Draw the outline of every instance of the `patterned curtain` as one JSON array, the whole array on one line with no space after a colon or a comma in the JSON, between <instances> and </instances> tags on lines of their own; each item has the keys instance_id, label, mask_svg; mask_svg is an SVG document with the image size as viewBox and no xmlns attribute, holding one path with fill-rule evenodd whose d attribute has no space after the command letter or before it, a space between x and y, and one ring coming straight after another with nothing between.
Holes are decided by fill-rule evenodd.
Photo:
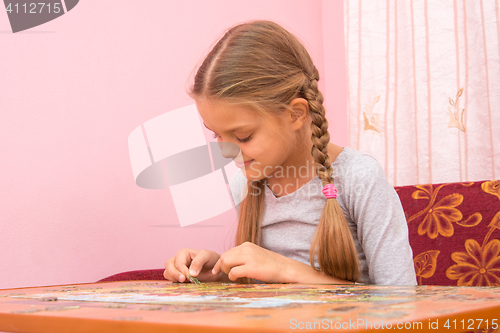
<instances>
[{"instance_id":1,"label":"patterned curtain","mask_svg":"<svg viewBox=\"0 0 500 333\"><path fill-rule=\"evenodd\" d=\"M498 0L345 0L344 5L349 102L349 143L351 147L374 156L380 162L393 186L417 184L487 180L496 179L500 174L500 12Z\"/></svg>"}]
</instances>

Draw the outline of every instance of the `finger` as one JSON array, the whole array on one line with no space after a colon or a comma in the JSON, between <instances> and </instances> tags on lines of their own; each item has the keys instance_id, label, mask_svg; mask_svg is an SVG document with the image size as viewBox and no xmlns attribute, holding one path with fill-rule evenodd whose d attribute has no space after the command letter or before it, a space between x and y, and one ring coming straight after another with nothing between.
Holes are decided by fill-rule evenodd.
<instances>
[{"instance_id":1,"label":"finger","mask_svg":"<svg viewBox=\"0 0 500 333\"><path fill-rule=\"evenodd\" d=\"M244 266L236 266L230 269L229 274L228 272L228 277L231 281L235 281L240 278L247 277L251 278L248 273L250 273L247 271L247 267L243 265Z\"/></svg>"},{"instance_id":2,"label":"finger","mask_svg":"<svg viewBox=\"0 0 500 333\"><path fill-rule=\"evenodd\" d=\"M179 276L182 275L180 272L177 274L172 274L172 272L165 270L163 274L164 278L169 281L174 282L182 282L180 281L179 280ZM175 276L177 277L174 277Z\"/></svg>"},{"instance_id":3,"label":"finger","mask_svg":"<svg viewBox=\"0 0 500 333\"><path fill-rule=\"evenodd\" d=\"M179 280L180 276L182 275L180 271L177 270L174 264L174 259L176 258L170 258L165 264L165 270L163 274L165 278L166 279L173 282L182 282L180 281Z\"/></svg>"},{"instance_id":4,"label":"finger","mask_svg":"<svg viewBox=\"0 0 500 333\"><path fill-rule=\"evenodd\" d=\"M205 250L200 250L197 254L192 260L189 269L189 274L193 276L198 276L201 271L204 267L208 269L212 268L217 261L219 257L214 252Z\"/></svg>"},{"instance_id":5,"label":"finger","mask_svg":"<svg viewBox=\"0 0 500 333\"><path fill-rule=\"evenodd\" d=\"M180 274L178 278L179 282L183 282L185 281L188 274L188 267L191 263L192 259L190 259L196 257L197 250L189 249L184 249L180 251L179 251L175 257L174 264L175 268L180 272Z\"/></svg>"},{"instance_id":6,"label":"finger","mask_svg":"<svg viewBox=\"0 0 500 333\"><path fill-rule=\"evenodd\" d=\"M249 255L245 254L237 248L234 248L224 253L220 256L218 264L219 264L220 270L229 275L229 271L234 267L244 265L247 261Z\"/></svg>"},{"instance_id":7,"label":"finger","mask_svg":"<svg viewBox=\"0 0 500 333\"><path fill-rule=\"evenodd\" d=\"M221 264L220 257L215 264L212 270L212 274L215 275L219 274L221 271Z\"/></svg>"}]
</instances>

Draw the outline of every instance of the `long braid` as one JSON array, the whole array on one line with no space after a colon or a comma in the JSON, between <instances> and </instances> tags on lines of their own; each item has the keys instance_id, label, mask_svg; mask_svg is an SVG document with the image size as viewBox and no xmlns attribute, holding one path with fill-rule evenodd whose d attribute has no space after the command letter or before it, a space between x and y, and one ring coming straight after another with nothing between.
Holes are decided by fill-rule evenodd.
<instances>
[{"instance_id":1,"label":"long braid","mask_svg":"<svg viewBox=\"0 0 500 333\"><path fill-rule=\"evenodd\" d=\"M326 202L315 234L311 245L310 256L311 266L314 267L315 255L318 254L318 262L321 270L326 273L342 279L354 281L359 277L359 267L357 254L350 228L340 207L336 198L329 198ZM325 116L325 110L323 104L323 96L318 88L318 76L317 71L314 67L314 74L308 88L304 90L304 95L308 102L312 121L311 126L312 135L311 139L313 144L312 151L312 155L316 163L318 163L317 174L323 186L334 183L332 166L328 154L328 144L330 140L330 136L328 130L328 122Z\"/></svg>"},{"instance_id":2,"label":"long braid","mask_svg":"<svg viewBox=\"0 0 500 333\"><path fill-rule=\"evenodd\" d=\"M323 186L330 183L333 181L331 177L332 171L331 163L328 154L328 144L330 140L330 136L328 130L328 122L325 116L325 110L323 106L323 96L318 89L318 83L317 79L310 80L310 88L305 91L305 96L309 104L311 117L312 120L311 127L312 134L311 139L313 144L311 153L314 159L319 165L318 172L318 176L321 180Z\"/></svg>"}]
</instances>

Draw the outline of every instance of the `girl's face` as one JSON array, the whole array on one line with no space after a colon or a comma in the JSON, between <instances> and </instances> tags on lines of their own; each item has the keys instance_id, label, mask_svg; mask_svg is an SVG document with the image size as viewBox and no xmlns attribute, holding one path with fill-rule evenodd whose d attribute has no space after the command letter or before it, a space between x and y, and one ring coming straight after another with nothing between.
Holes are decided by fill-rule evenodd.
<instances>
[{"instance_id":1,"label":"girl's face","mask_svg":"<svg viewBox=\"0 0 500 333\"><path fill-rule=\"evenodd\" d=\"M198 110L205 126L213 132L218 142L230 143L221 147L224 156L233 158L236 165L241 169L248 180L259 180L273 175L279 167L286 167L290 162L295 140L295 132L292 125L285 118L269 115L265 115L247 107L227 104L222 101L205 99L196 102ZM240 149L240 153L230 153L232 144L236 144Z\"/></svg>"}]
</instances>

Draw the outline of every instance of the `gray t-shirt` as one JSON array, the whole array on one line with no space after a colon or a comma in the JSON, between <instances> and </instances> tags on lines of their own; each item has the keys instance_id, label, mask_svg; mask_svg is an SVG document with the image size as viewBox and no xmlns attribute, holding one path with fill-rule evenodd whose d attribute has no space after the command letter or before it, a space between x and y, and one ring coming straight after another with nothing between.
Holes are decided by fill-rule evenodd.
<instances>
[{"instance_id":1,"label":"gray t-shirt","mask_svg":"<svg viewBox=\"0 0 500 333\"><path fill-rule=\"evenodd\" d=\"M361 267L362 275L358 282L382 285L416 285L412 250L409 244L407 222L398 195L388 181L381 167L374 158L349 148L345 147L332 164L334 180L337 190L337 200L351 228ZM261 246L272 251L303 263L310 264L309 257L310 245L322 212L326 199L322 192L321 180L316 176L296 191L281 197L276 197L266 185L264 214L261 226L262 237ZM237 210L247 182L240 169L230 181L230 187Z\"/></svg>"}]
</instances>

